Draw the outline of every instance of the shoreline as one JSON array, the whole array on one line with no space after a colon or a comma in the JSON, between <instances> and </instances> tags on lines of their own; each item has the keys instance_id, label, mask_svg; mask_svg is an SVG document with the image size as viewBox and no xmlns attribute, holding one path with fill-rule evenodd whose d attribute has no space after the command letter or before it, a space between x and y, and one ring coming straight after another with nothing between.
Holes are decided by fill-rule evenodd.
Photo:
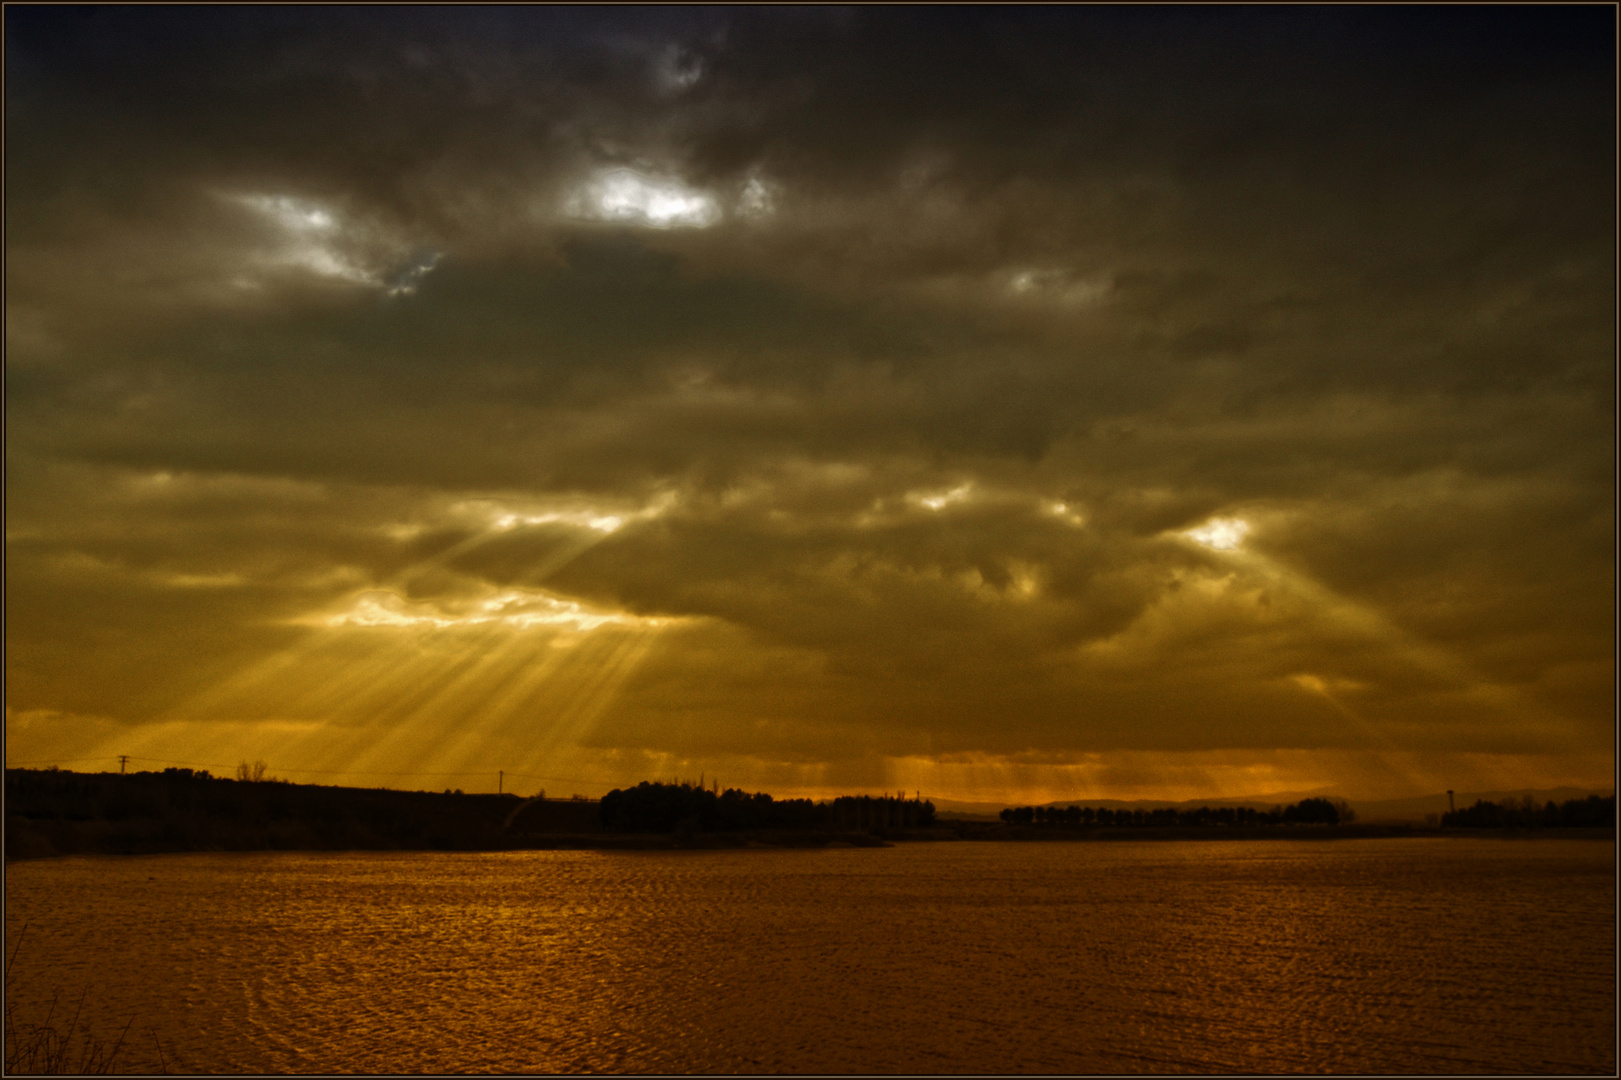
<instances>
[{"instance_id":1,"label":"shoreline","mask_svg":"<svg viewBox=\"0 0 1621 1080\"><path fill-rule=\"evenodd\" d=\"M465 845L350 845L259 843L248 842L189 846L156 842L118 842L73 844L71 850L60 850L47 841L37 845L20 836L7 836L4 864L78 856L118 857L202 853L310 852L340 853L387 852L487 853L517 851L739 851L826 850L840 848L887 848L916 843L1091 843L1199 841L1335 841L1402 838L1425 839L1563 840L1616 841L1614 828L1463 829L1420 826L1363 824L1344 826L1233 828L1142 827L1081 830L1023 829L1016 833L993 832L991 828L959 830L948 825L922 830L888 830L877 833L840 833L755 830L741 833L695 833L688 835L649 833L574 833L534 834L502 839L506 842Z\"/></svg>"},{"instance_id":2,"label":"shoreline","mask_svg":"<svg viewBox=\"0 0 1621 1080\"><path fill-rule=\"evenodd\" d=\"M1326 840L1468 836L1524 840L1571 838L1614 841L1614 822L1576 827L1440 826L1400 820L1339 823L1268 822L1116 825L988 820L943 816L928 824L912 824L892 807L820 822L781 820L753 825L738 819L703 830L698 811L608 820L637 830L603 825L604 804L590 800L524 799L516 795L418 792L231 780L177 769L158 774L80 774L51 770L6 770L4 862L72 855L142 855L210 851L289 851L764 850L884 847L913 842L1019 843Z\"/></svg>"},{"instance_id":3,"label":"shoreline","mask_svg":"<svg viewBox=\"0 0 1621 1080\"><path fill-rule=\"evenodd\" d=\"M1161 841L1176 840L1219 841L1279 840L1324 841L1361 839L1416 838L1565 839L1615 840L1614 828L1549 828L1541 829L1485 828L1476 829L1394 824L1353 824L1335 826L1278 826L1249 828L1144 827L1094 829L1089 833L1058 830L1056 835L973 837L983 842L1111 842L1136 839Z\"/></svg>"}]
</instances>

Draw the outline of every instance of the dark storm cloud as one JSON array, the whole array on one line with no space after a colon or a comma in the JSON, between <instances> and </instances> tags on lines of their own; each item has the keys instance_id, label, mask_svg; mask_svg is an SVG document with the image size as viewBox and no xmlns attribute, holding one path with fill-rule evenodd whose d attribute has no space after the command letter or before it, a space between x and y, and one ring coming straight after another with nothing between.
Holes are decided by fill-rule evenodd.
<instances>
[{"instance_id":1,"label":"dark storm cloud","mask_svg":"<svg viewBox=\"0 0 1621 1080\"><path fill-rule=\"evenodd\" d=\"M271 627L382 584L447 611L490 589L541 588L640 616L686 619L636 677L598 744L666 750L726 746L778 762L881 754L1357 745L1524 751L1602 738L1611 711L1614 345L1613 11L1595 8L387 9L7 8L8 624L32 636L7 654L14 706L113 715L138 676L155 704L164 678L206 682L195 639L218 634L232 657L274 645ZM76 622L128 641L148 604L159 627L106 678L63 691ZM1248 522L1243 561L1181 535L1212 517ZM628 523L598 536L579 523L612 513ZM1374 726L1340 723L1335 693ZM502 512L534 520L486 537Z\"/></svg>"}]
</instances>

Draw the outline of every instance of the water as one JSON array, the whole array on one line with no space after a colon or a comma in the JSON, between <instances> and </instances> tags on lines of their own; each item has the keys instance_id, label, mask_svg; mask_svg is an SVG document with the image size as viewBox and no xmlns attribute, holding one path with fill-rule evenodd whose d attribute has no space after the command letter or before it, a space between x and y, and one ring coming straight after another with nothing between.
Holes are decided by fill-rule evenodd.
<instances>
[{"instance_id":1,"label":"water","mask_svg":"<svg viewBox=\"0 0 1621 1080\"><path fill-rule=\"evenodd\" d=\"M83 1001L92 1030L113 1035L133 1017L124 1069L155 1069L154 1031L172 1072L1092 1072L1615 1073L1615 848L1586 840L1397 839L1313 842L944 843L817 851L228 854L63 859L10 865L6 882L8 952L27 923L7 996L21 1019L37 1018L52 993Z\"/></svg>"}]
</instances>

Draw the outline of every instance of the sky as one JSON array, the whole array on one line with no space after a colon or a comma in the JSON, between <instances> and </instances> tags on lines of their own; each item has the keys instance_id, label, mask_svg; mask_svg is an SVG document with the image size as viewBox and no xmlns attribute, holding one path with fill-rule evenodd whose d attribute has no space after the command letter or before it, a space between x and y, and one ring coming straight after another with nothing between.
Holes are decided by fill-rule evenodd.
<instances>
[{"instance_id":1,"label":"sky","mask_svg":"<svg viewBox=\"0 0 1621 1080\"><path fill-rule=\"evenodd\" d=\"M231 768L255 759L292 781L592 795L645 779L688 777L792 797L903 790L942 800L1202 799L1295 790L1384 799L1449 789L1613 785L1615 733L1615 13L1598 7L562 8L6 7L6 753L9 766Z\"/></svg>"}]
</instances>

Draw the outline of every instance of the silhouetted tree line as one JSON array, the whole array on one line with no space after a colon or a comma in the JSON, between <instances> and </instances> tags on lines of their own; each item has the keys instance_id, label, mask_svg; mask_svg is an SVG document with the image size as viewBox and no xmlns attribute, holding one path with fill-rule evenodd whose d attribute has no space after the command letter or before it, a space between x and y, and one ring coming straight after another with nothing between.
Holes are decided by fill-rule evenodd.
<instances>
[{"instance_id":1,"label":"silhouetted tree line","mask_svg":"<svg viewBox=\"0 0 1621 1080\"><path fill-rule=\"evenodd\" d=\"M57 853L84 852L119 853L192 850L323 849L403 849L491 850L512 846L501 825L520 800L512 795L458 795L294 784L279 780L236 780L182 768L165 768L162 772L78 773L65 770L5 770L6 844L21 838L24 847L47 845Z\"/></svg>"},{"instance_id":2,"label":"silhouetted tree line","mask_svg":"<svg viewBox=\"0 0 1621 1080\"><path fill-rule=\"evenodd\" d=\"M931 801L887 796L847 796L837 798L828 806L834 825L844 828L867 829L928 827L934 824L935 809Z\"/></svg>"},{"instance_id":3,"label":"silhouetted tree line","mask_svg":"<svg viewBox=\"0 0 1621 1080\"><path fill-rule=\"evenodd\" d=\"M600 802L600 818L605 828L619 831L667 833L685 831L721 832L754 829L808 829L831 828L860 829L925 827L934 823L934 805L927 801L894 797L841 797L830 802L814 802L808 799L777 799L765 792L748 793L735 788L718 791L686 783L643 782L632 788L611 790Z\"/></svg>"},{"instance_id":4,"label":"silhouetted tree line","mask_svg":"<svg viewBox=\"0 0 1621 1080\"><path fill-rule=\"evenodd\" d=\"M1443 814L1440 821L1443 826L1469 828L1483 828L1614 827L1616 820L1615 796L1603 797L1592 795L1584 799L1573 799L1557 805L1551 800L1540 807L1527 795L1518 802L1509 801L1501 804L1478 799L1473 806Z\"/></svg>"},{"instance_id":5,"label":"silhouetted tree line","mask_svg":"<svg viewBox=\"0 0 1621 1080\"><path fill-rule=\"evenodd\" d=\"M1230 827L1296 824L1319 824L1334 825L1353 820L1354 814L1344 802L1318 798L1309 798L1288 806L1262 810L1246 807L1230 807L1186 809L1165 808L1149 810L1079 807L1025 807L1004 809L999 816L1004 822L1067 828L1106 827Z\"/></svg>"}]
</instances>

